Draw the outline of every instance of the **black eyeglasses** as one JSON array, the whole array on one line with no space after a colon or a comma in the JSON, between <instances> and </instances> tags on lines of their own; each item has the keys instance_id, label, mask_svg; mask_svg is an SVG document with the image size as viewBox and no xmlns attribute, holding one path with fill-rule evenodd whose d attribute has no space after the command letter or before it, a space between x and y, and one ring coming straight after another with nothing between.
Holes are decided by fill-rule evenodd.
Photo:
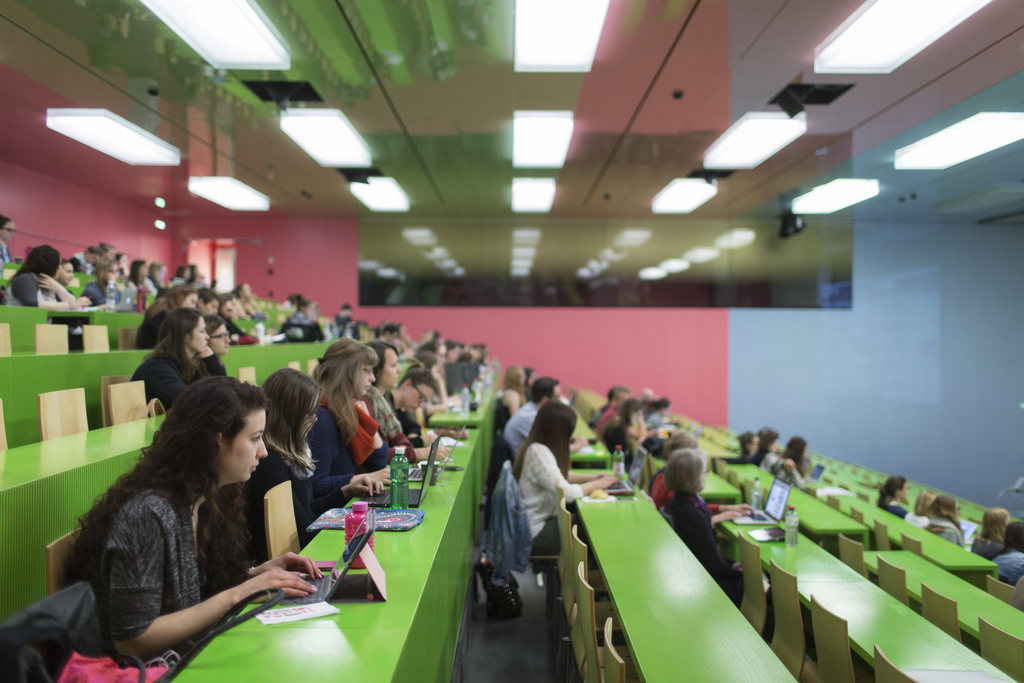
<instances>
[{"instance_id":1,"label":"black eyeglasses","mask_svg":"<svg viewBox=\"0 0 1024 683\"><path fill-rule=\"evenodd\" d=\"M214 335L210 335L210 339L227 339L230 337L229 333L225 332L220 334Z\"/></svg>"},{"instance_id":2,"label":"black eyeglasses","mask_svg":"<svg viewBox=\"0 0 1024 683\"><path fill-rule=\"evenodd\" d=\"M429 401L428 397L418 388L420 387L413 387L417 390L420 405L426 405Z\"/></svg>"}]
</instances>

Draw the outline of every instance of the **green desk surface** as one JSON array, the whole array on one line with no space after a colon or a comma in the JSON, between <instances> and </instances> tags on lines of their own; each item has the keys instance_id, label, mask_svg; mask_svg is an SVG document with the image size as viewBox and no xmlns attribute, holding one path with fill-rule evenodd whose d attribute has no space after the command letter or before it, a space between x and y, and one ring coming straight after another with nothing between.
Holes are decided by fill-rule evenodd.
<instances>
[{"instance_id":1,"label":"green desk surface","mask_svg":"<svg viewBox=\"0 0 1024 683\"><path fill-rule=\"evenodd\" d=\"M726 480L712 472L707 472L705 487L701 492L701 496L707 501L713 503L737 504L741 502L742 495L741 491L727 482Z\"/></svg>"},{"instance_id":2,"label":"green desk surface","mask_svg":"<svg viewBox=\"0 0 1024 683\"><path fill-rule=\"evenodd\" d=\"M482 423L486 413L486 409L479 409L471 412L467 416L458 411L442 412L431 415L429 419L429 425L432 427L456 427L465 426L473 428L479 427Z\"/></svg>"},{"instance_id":3,"label":"green desk surface","mask_svg":"<svg viewBox=\"0 0 1024 683\"><path fill-rule=\"evenodd\" d=\"M764 641L760 638L652 505L643 498L602 504L579 501L577 507L590 539L592 550L601 568L638 673L648 683L683 680L726 682L793 681L792 677Z\"/></svg>"},{"instance_id":4,"label":"green desk surface","mask_svg":"<svg viewBox=\"0 0 1024 683\"><path fill-rule=\"evenodd\" d=\"M961 670L982 671L1003 680L1009 680L1004 674L966 647L957 642L912 610L857 573L818 545L802 537L796 548L786 548L782 542L760 543L762 567L768 568L772 559L787 572L796 574L801 602L809 608L811 595L828 610L847 620L851 648L868 663L873 663L875 642L879 644L886 655L898 668Z\"/></svg>"},{"instance_id":5,"label":"green desk surface","mask_svg":"<svg viewBox=\"0 0 1024 683\"><path fill-rule=\"evenodd\" d=\"M1020 638L1024 638L1024 613L984 590L954 575L910 551L878 551L865 553L865 564L870 573L878 575L878 556L884 557L889 563L906 570L906 584L909 597L919 605L921 601L921 586L923 582L932 589L957 602L961 630L979 640L979 617L983 617L998 627Z\"/></svg>"},{"instance_id":6,"label":"green desk surface","mask_svg":"<svg viewBox=\"0 0 1024 683\"><path fill-rule=\"evenodd\" d=\"M733 458L737 457L737 453L723 446L708 438L702 436L698 438L699 449L705 451L712 457L716 457Z\"/></svg>"}]
</instances>

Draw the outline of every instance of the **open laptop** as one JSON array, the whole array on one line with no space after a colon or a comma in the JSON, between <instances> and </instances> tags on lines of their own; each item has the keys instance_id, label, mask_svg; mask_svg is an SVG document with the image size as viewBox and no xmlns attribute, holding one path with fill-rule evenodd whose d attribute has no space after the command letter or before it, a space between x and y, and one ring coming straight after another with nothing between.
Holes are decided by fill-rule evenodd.
<instances>
[{"instance_id":1,"label":"open laptop","mask_svg":"<svg viewBox=\"0 0 1024 683\"><path fill-rule=\"evenodd\" d=\"M764 511L751 512L732 521L736 524L777 524L782 522L787 508L788 497L791 489L790 484L776 477L769 492Z\"/></svg>"},{"instance_id":2,"label":"open laptop","mask_svg":"<svg viewBox=\"0 0 1024 683\"><path fill-rule=\"evenodd\" d=\"M334 599L343 583L343 579L355 560L366 545L373 534L376 527L374 511L370 510L352 538L345 547L341 556L330 573L319 579L311 579L307 581L316 588L316 592L304 597L285 598L281 604L290 605L309 604L319 602L330 602Z\"/></svg>"},{"instance_id":3,"label":"open laptop","mask_svg":"<svg viewBox=\"0 0 1024 683\"><path fill-rule=\"evenodd\" d=\"M967 520L961 520L960 524L964 539L965 545L971 545L979 526L978 524Z\"/></svg>"},{"instance_id":4,"label":"open laptop","mask_svg":"<svg viewBox=\"0 0 1024 683\"><path fill-rule=\"evenodd\" d=\"M442 439L438 438L432 442L429 452L426 467L415 467L411 467L409 471L409 482L422 481L427 467L429 467L435 462L437 453ZM431 481L431 485L433 485L437 482Z\"/></svg>"},{"instance_id":5,"label":"open laptop","mask_svg":"<svg viewBox=\"0 0 1024 683\"><path fill-rule=\"evenodd\" d=\"M416 480L422 485L418 489L414 489L410 486L408 503L410 508L415 508L420 506L425 499L430 486L427 483L432 481L435 467L435 459L439 440L436 440L432 445L428 460L427 466L421 479ZM374 497L362 498L367 502L370 507L388 507L390 504L390 490L386 490ZM414 481L410 477L410 482Z\"/></svg>"},{"instance_id":6,"label":"open laptop","mask_svg":"<svg viewBox=\"0 0 1024 683\"><path fill-rule=\"evenodd\" d=\"M643 465L643 463L648 453L641 445L635 454L626 480L621 480L617 481L605 489L609 495L618 496L629 496L634 495L636 482L638 481Z\"/></svg>"},{"instance_id":7,"label":"open laptop","mask_svg":"<svg viewBox=\"0 0 1024 683\"><path fill-rule=\"evenodd\" d=\"M806 481L813 484L818 482L825 469L824 465L818 464L813 469Z\"/></svg>"}]
</instances>

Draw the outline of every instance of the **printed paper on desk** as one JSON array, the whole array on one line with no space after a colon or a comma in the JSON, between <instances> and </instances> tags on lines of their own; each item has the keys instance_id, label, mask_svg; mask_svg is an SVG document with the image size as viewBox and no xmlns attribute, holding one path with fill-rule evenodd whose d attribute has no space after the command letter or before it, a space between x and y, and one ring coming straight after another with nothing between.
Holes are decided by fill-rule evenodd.
<instances>
[{"instance_id":1,"label":"printed paper on desk","mask_svg":"<svg viewBox=\"0 0 1024 683\"><path fill-rule=\"evenodd\" d=\"M443 436L441 439L441 446L451 449L465 447L466 444L451 437Z\"/></svg>"},{"instance_id":2,"label":"printed paper on desk","mask_svg":"<svg viewBox=\"0 0 1024 683\"><path fill-rule=\"evenodd\" d=\"M319 602L303 605L269 610L256 616L259 621L264 624L285 623L328 616L339 613L338 608L325 602Z\"/></svg>"},{"instance_id":3,"label":"printed paper on desk","mask_svg":"<svg viewBox=\"0 0 1024 683\"><path fill-rule=\"evenodd\" d=\"M822 487L817 489L817 493L816 494L818 498L826 498L829 496L854 496L854 494L848 490L840 487Z\"/></svg>"},{"instance_id":4,"label":"printed paper on desk","mask_svg":"<svg viewBox=\"0 0 1024 683\"><path fill-rule=\"evenodd\" d=\"M596 453L594 449L590 444L578 450L573 452L570 456L576 454L587 455Z\"/></svg>"}]
</instances>

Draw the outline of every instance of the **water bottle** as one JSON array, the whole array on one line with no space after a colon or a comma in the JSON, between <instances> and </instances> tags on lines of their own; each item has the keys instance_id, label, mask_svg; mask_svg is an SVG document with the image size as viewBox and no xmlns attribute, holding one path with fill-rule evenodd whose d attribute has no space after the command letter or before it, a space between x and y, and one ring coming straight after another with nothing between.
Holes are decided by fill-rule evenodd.
<instances>
[{"instance_id":1,"label":"water bottle","mask_svg":"<svg viewBox=\"0 0 1024 683\"><path fill-rule=\"evenodd\" d=\"M621 446L616 446L612 458L612 462L613 476L621 480L624 479L625 474L624 461L624 454Z\"/></svg>"},{"instance_id":2,"label":"water bottle","mask_svg":"<svg viewBox=\"0 0 1024 683\"><path fill-rule=\"evenodd\" d=\"M482 402L482 382L479 380L473 382L473 392L475 401L479 407Z\"/></svg>"},{"instance_id":3,"label":"water bottle","mask_svg":"<svg viewBox=\"0 0 1024 683\"><path fill-rule=\"evenodd\" d=\"M260 345L263 345L265 342L265 327L262 321L258 321L254 327L255 336L258 340Z\"/></svg>"},{"instance_id":4,"label":"water bottle","mask_svg":"<svg viewBox=\"0 0 1024 683\"><path fill-rule=\"evenodd\" d=\"M350 513L345 517L345 542L347 546L356 532L367 516L368 508L368 503L365 501L357 501L352 504ZM357 558L353 561L352 568L363 569L365 566L361 559ZM368 542L371 550L374 548L374 536L372 533Z\"/></svg>"},{"instance_id":5,"label":"water bottle","mask_svg":"<svg viewBox=\"0 0 1024 683\"><path fill-rule=\"evenodd\" d=\"M405 447L397 447L396 452L390 463L391 484L390 489L390 509L401 509L408 508L409 488L408 479L409 463L405 455Z\"/></svg>"},{"instance_id":6,"label":"water bottle","mask_svg":"<svg viewBox=\"0 0 1024 683\"><path fill-rule=\"evenodd\" d=\"M788 549L797 547L799 535L799 518L794 506L790 505L785 517L785 545Z\"/></svg>"},{"instance_id":7,"label":"water bottle","mask_svg":"<svg viewBox=\"0 0 1024 683\"><path fill-rule=\"evenodd\" d=\"M461 413L463 417L469 417L470 409L471 398L469 389L467 385L463 384L461 395L462 402Z\"/></svg>"},{"instance_id":8,"label":"water bottle","mask_svg":"<svg viewBox=\"0 0 1024 683\"><path fill-rule=\"evenodd\" d=\"M106 309L111 312L116 311L117 305L117 285L113 282L108 282L106 290Z\"/></svg>"},{"instance_id":9,"label":"water bottle","mask_svg":"<svg viewBox=\"0 0 1024 683\"><path fill-rule=\"evenodd\" d=\"M759 478L755 476L750 493L750 503L752 510L756 512L762 509L763 488Z\"/></svg>"},{"instance_id":10,"label":"water bottle","mask_svg":"<svg viewBox=\"0 0 1024 683\"><path fill-rule=\"evenodd\" d=\"M147 305L147 290L145 284L138 285L135 306L135 311L138 313L144 313Z\"/></svg>"}]
</instances>

